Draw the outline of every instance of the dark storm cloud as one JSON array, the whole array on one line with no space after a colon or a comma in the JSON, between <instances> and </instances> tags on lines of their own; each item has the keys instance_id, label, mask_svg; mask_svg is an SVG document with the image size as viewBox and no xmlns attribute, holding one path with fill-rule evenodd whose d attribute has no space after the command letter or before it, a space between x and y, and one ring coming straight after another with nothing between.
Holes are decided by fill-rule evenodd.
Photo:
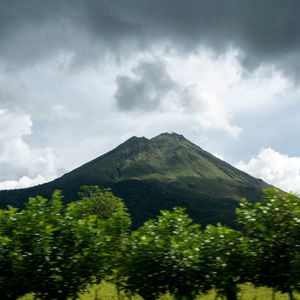
<instances>
[{"instance_id":1,"label":"dark storm cloud","mask_svg":"<svg viewBox=\"0 0 300 300\"><path fill-rule=\"evenodd\" d=\"M299 62L300 30L300 19L298 15L300 8L300 2L296 0L287 1L275 0L228 0L224 1L218 0L191 0L187 1L173 0L155 1L125 0L118 2L117 10L123 12L127 19L139 25L146 38L165 39L171 40L177 47L183 50L192 50L200 44L210 47L220 53L230 47L236 47L242 50L243 62L249 67L258 65L259 63L270 62L280 63L282 67L293 70L297 72L300 66Z\"/></svg>"},{"instance_id":2,"label":"dark storm cloud","mask_svg":"<svg viewBox=\"0 0 300 300\"><path fill-rule=\"evenodd\" d=\"M144 110L149 111L157 109L164 98L175 86L175 84L169 75L163 62L158 61L154 62L142 61L132 71L133 76L118 76L116 80L117 86L117 90L115 94L115 97L117 101L118 108L125 111L136 110Z\"/></svg>"},{"instance_id":3,"label":"dark storm cloud","mask_svg":"<svg viewBox=\"0 0 300 300\"><path fill-rule=\"evenodd\" d=\"M57 51L59 43L64 48L64 43L61 44L61 34L59 34L59 29L61 25L61 17L65 14L66 8L63 2L55 1L48 2L44 1L7 1L1 0L0 5L0 54L2 58L7 59L8 64L13 63L19 64L33 61L54 51Z\"/></svg>"},{"instance_id":4,"label":"dark storm cloud","mask_svg":"<svg viewBox=\"0 0 300 300\"><path fill-rule=\"evenodd\" d=\"M243 62L248 66L255 66L263 62L278 63L283 69L298 73L300 68L299 57L300 35L300 20L298 16L300 9L300 2L296 0L195 0L94 0L54 0L50 1L32 0L0 0L0 55L10 63L26 63L54 54L58 51L68 50L74 52L79 61L91 60L105 53L113 53L120 55L131 47L138 49L155 45L155 43L168 42L178 49L185 51L192 51L200 45L211 47L219 53L231 47L241 48Z\"/></svg>"},{"instance_id":5,"label":"dark storm cloud","mask_svg":"<svg viewBox=\"0 0 300 300\"><path fill-rule=\"evenodd\" d=\"M46 58L50 58L65 51L69 51L74 54L76 62L80 63L94 60L113 50L113 54L117 54L122 51L124 40L128 43L128 39L133 33L138 39L138 34L136 34L136 27L130 23L123 21L121 17L113 12L106 1L95 1L88 0L68 1L60 0L46 1L30 0L26 1L18 0L9 0L11 1L0 0L0 58L4 63L10 67L17 67L23 65L30 65Z\"/></svg>"}]
</instances>

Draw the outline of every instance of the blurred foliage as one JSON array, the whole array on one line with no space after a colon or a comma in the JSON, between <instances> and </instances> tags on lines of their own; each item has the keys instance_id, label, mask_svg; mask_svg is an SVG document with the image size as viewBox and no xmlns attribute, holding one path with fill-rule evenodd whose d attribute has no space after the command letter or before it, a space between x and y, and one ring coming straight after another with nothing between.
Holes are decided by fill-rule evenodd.
<instances>
[{"instance_id":1,"label":"blurred foliage","mask_svg":"<svg viewBox=\"0 0 300 300\"><path fill-rule=\"evenodd\" d=\"M106 211L105 218L100 218L90 209L98 196L102 202L107 195L107 206L112 198L117 201L108 190L103 192L97 190L95 194L92 190L88 197L73 203L65 207L62 202L61 192L54 192L51 201L38 196L30 199L25 209L20 211L13 208L0 211L0 299L14 299L28 292L34 292L39 299L65 299L70 298L75 299L82 290L90 283L97 282L111 273L114 260L110 258L118 250L120 240L119 235L126 234L130 224L128 215L120 201L119 205L114 205L109 215Z\"/></svg>"},{"instance_id":2,"label":"blurred foliage","mask_svg":"<svg viewBox=\"0 0 300 300\"><path fill-rule=\"evenodd\" d=\"M248 280L258 285L263 285L268 286L282 292L286 292L290 293L290 298L293 299L292 290L300 290L300 200L297 196L274 189L265 190L265 196L261 202L251 203L246 200L242 201L240 207L237 211L238 220L242 227L242 233L247 240L247 246Z\"/></svg>"},{"instance_id":3,"label":"blurred foliage","mask_svg":"<svg viewBox=\"0 0 300 300\"><path fill-rule=\"evenodd\" d=\"M199 255L199 250L198 246L201 233L199 229L199 225L193 224L191 219L185 214L183 209L175 209L172 211L162 211L156 220L149 220L140 228L133 232L125 250L124 257L120 270L121 282L121 287L131 294L139 294L145 299L155 299L168 291L178 299L191 299L199 293L199 284L196 273L198 265Z\"/></svg>"},{"instance_id":4,"label":"blurred foliage","mask_svg":"<svg viewBox=\"0 0 300 300\"><path fill-rule=\"evenodd\" d=\"M217 226L209 225L204 231L200 251L202 255L202 260L200 276L203 277L202 281L206 291L215 288L218 295L226 296L230 300L237 300L238 284L243 282L244 262L246 258L244 255L243 246L244 248L243 238L240 232L223 226L219 224Z\"/></svg>"},{"instance_id":5,"label":"blurred foliage","mask_svg":"<svg viewBox=\"0 0 300 300\"><path fill-rule=\"evenodd\" d=\"M0 211L0 299L16 299L21 296L32 292L38 299L75 299L92 284L98 284L104 280L114 282L120 297L125 299L125 294L134 297L138 295L147 300L161 299L161 297L190 300L214 290L217 297L235 300L241 298L240 284L250 282L257 286L266 286L276 291L287 293L291 300L295 299L294 293L300 290L300 200L297 196L274 189L266 191L262 202L252 203L246 200L241 201L237 214L240 230L236 230L220 225L209 225L204 229L193 222L182 208L177 208L170 211L163 210L157 218L146 222L139 228L130 232L130 217L121 199L115 197L109 189L102 189L96 186L83 186L78 201L63 205L61 193L56 190L50 200L41 197L31 198L23 211L12 207Z\"/></svg>"}]
</instances>

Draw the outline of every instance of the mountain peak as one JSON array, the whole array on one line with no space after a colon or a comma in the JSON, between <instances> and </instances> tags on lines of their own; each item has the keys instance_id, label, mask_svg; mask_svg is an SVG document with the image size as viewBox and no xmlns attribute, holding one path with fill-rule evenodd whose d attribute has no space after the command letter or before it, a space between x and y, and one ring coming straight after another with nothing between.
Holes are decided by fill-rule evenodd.
<instances>
[{"instance_id":1,"label":"mountain peak","mask_svg":"<svg viewBox=\"0 0 300 300\"><path fill-rule=\"evenodd\" d=\"M143 136L141 137L133 136L124 142L112 151L121 150L121 149L129 154L129 152L132 154L137 154L137 152L142 152L146 150L150 152L154 150L154 148L171 147L179 146L182 142L186 143L190 143L190 144L195 146L182 135L178 134L174 132L168 133L170 132L166 132L158 135L150 139Z\"/></svg>"},{"instance_id":2,"label":"mountain peak","mask_svg":"<svg viewBox=\"0 0 300 300\"><path fill-rule=\"evenodd\" d=\"M160 138L166 138L181 139L185 139L185 137L184 136L174 132L164 132L166 133L162 133L151 139L154 140Z\"/></svg>"},{"instance_id":3,"label":"mountain peak","mask_svg":"<svg viewBox=\"0 0 300 300\"><path fill-rule=\"evenodd\" d=\"M171 139L180 140L184 140L188 141L183 135L173 132L164 132L150 139L147 138L143 136L142 137L134 136L133 136L126 140L123 144L126 143L142 142L153 141L164 139Z\"/></svg>"},{"instance_id":4,"label":"mountain peak","mask_svg":"<svg viewBox=\"0 0 300 300\"><path fill-rule=\"evenodd\" d=\"M161 134L160 134L152 138L150 141L155 143L166 142L176 143L189 142L183 135L178 134L174 132L168 133L170 132L166 132Z\"/></svg>"},{"instance_id":5,"label":"mountain peak","mask_svg":"<svg viewBox=\"0 0 300 300\"><path fill-rule=\"evenodd\" d=\"M188 140L182 135L172 132L166 132L156 136L151 139L133 136L113 150L77 169L65 175L64 177L81 177L93 179L96 173L97 177L106 182L130 180L156 180L162 182L176 182L197 181L202 190L206 193L216 193L216 189L211 189L211 185L207 181L218 181L228 185L227 189L238 182L244 184L255 184L258 180L243 172L238 170L225 162L220 160ZM216 195L221 196L221 192Z\"/></svg>"}]
</instances>

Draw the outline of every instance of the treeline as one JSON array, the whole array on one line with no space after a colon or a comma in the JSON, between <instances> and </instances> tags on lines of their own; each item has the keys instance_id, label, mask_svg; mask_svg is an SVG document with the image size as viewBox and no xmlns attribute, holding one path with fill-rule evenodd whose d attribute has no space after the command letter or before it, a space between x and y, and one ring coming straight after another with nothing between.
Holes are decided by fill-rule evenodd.
<instances>
[{"instance_id":1,"label":"treeline","mask_svg":"<svg viewBox=\"0 0 300 300\"><path fill-rule=\"evenodd\" d=\"M294 195L275 190L267 190L262 202L252 203L242 200L236 214L240 230L234 230L220 225L214 226L210 225L203 229L198 224L194 224L182 208L161 212L157 219L148 221L136 231L130 231L131 221L123 202L112 194L110 190L97 188L99 187L83 187L78 200L64 206L62 200L62 195L57 190L49 201L41 197L31 198L23 211L10 207L6 210L0 210L0 299L15 299L32 291L37 299L74 299L91 284L106 280L114 282L118 288L130 295L138 294L145 299L156 299L167 291L177 299L191 299L214 288L219 295L231 300L237 299L238 285L245 282L251 282L257 286L266 286L290 295L290 299L294 299L293 292L300 290L300 199Z\"/></svg>"}]
</instances>

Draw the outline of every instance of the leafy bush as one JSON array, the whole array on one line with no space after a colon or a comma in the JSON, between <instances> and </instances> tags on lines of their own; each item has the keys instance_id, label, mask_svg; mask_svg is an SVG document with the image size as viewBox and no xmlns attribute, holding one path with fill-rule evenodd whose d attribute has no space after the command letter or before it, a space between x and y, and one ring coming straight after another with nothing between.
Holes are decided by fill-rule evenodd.
<instances>
[{"instance_id":1,"label":"leafy bush","mask_svg":"<svg viewBox=\"0 0 300 300\"><path fill-rule=\"evenodd\" d=\"M126 233L130 224L128 215L119 199L113 197L110 192L97 190L97 194L93 193L81 200L66 207L62 203L62 198L59 192L55 192L50 201L41 197L31 198L25 209L21 211L14 209L0 211L0 254L1 258L0 271L0 293L1 299L14 299L28 292L34 292L40 299L65 299L69 297L73 299L90 283L99 281L110 273L113 266L111 254L117 251L116 247L119 247L120 235ZM115 202L120 202L110 212L101 218L90 209L97 201L98 196L103 202L106 198L108 207L112 197Z\"/></svg>"},{"instance_id":2,"label":"leafy bush","mask_svg":"<svg viewBox=\"0 0 300 300\"><path fill-rule=\"evenodd\" d=\"M244 263L243 238L240 232L220 225L215 226L209 225L204 231L201 242L200 251L202 258L202 262L200 266L200 275L202 278L203 286L202 290L206 291L215 288L218 294L227 297L227 299L233 300L237 299L238 287L237 285L243 281Z\"/></svg>"},{"instance_id":3,"label":"leafy bush","mask_svg":"<svg viewBox=\"0 0 300 300\"><path fill-rule=\"evenodd\" d=\"M284 293L288 293L293 300L293 291L300 290L300 199L294 195L275 190L266 190L263 202L253 203L243 199L236 215L242 230L238 231L219 225L215 226L209 225L205 230L201 230L199 225L193 224L183 208L163 212L154 220L149 220L137 230L129 234L130 218L122 201L113 195L110 190L94 186L82 188L79 200L64 207L60 192L55 192L50 200L41 197L31 198L24 211L10 207L6 210L0 210L0 299L16 299L20 296L32 292L41 299L75 299L90 283L99 283L103 279L114 281L119 288L131 295L138 294L147 300L156 299L167 292L177 299L195 299L196 295L215 289L218 295L224 296L230 300L237 300L238 283L251 282L258 286L267 286Z\"/></svg>"},{"instance_id":4,"label":"leafy bush","mask_svg":"<svg viewBox=\"0 0 300 300\"><path fill-rule=\"evenodd\" d=\"M199 257L199 240L201 233L199 229L199 225L192 224L192 220L185 214L183 209L175 209L172 211L161 211L161 215L155 220L148 221L140 228L132 234L124 254L124 259L121 267L120 274L123 279L123 289L132 294L139 294L145 299L156 299L161 295L168 291L178 299L192 299L199 293L199 286L196 275Z\"/></svg>"},{"instance_id":5,"label":"leafy bush","mask_svg":"<svg viewBox=\"0 0 300 300\"><path fill-rule=\"evenodd\" d=\"M300 199L292 194L288 194L274 189L265 191L265 197L261 202L251 203L246 200L241 201L241 206L237 211L238 220L242 228L242 233L248 241L248 270L251 271L248 275L250 281L257 285L265 285L282 292L286 292L290 294L290 298L293 299L292 290L300 290Z\"/></svg>"}]
</instances>

